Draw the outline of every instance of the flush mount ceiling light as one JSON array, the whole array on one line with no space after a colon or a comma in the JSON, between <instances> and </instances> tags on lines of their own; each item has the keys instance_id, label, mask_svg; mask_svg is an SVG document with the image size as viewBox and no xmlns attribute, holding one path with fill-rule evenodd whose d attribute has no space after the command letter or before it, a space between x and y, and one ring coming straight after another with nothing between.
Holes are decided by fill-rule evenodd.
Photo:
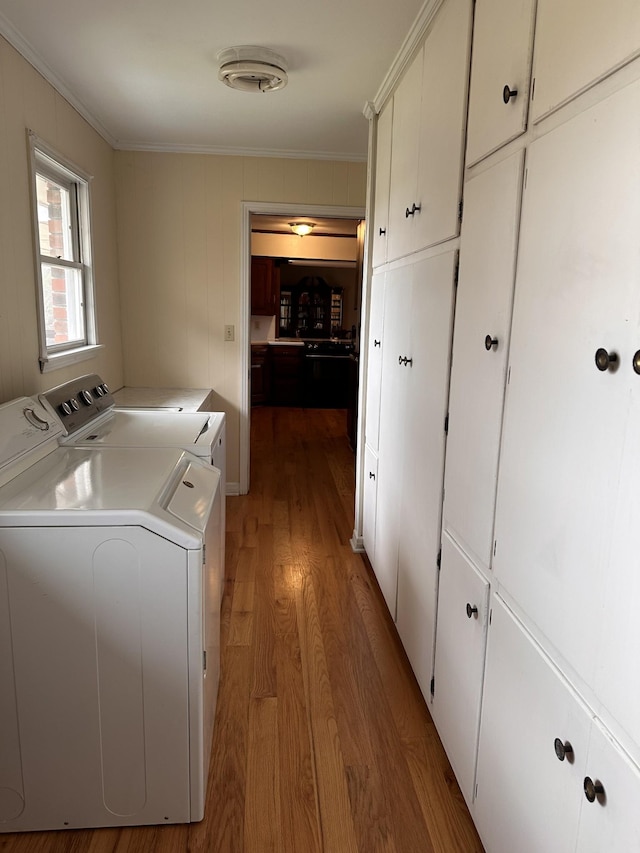
<instances>
[{"instance_id":1,"label":"flush mount ceiling light","mask_svg":"<svg viewBox=\"0 0 640 853\"><path fill-rule=\"evenodd\" d=\"M249 92L269 92L284 88L288 80L285 60L278 54L266 48L246 45L224 49L217 54L219 65L219 79L231 88Z\"/></svg>"},{"instance_id":2,"label":"flush mount ceiling light","mask_svg":"<svg viewBox=\"0 0 640 853\"><path fill-rule=\"evenodd\" d=\"M289 226L294 233L301 237L310 234L315 226L315 223L299 221L297 222L290 222Z\"/></svg>"}]
</instances>

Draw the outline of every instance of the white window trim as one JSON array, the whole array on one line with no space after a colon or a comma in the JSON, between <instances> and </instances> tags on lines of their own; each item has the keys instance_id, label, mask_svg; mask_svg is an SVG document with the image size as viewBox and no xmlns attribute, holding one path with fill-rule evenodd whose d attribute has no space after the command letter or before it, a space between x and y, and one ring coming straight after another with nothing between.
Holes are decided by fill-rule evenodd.
<instances>
[{"instance_id":1,"label":"white window trim","mask_svg":"<svg viewBox=\"0 0 640 853\"><path fill-rule=\"evenodd\" d=\"M94 284L90 182L94 179L31 131L27 130L30 164L30 177L37 307L38 311L39 355L40 371L44 373L77 363L95 356L105 346L98 343L98 335ZM67 174L70 180L79 185L83 198L78 211L80 223L81 254L83 269L85 308L86 345L53 350L47 347L40 248L36 184L36 173L38 169L38 158L50 158L57 171Z\"/></svg>"}]
</instances>

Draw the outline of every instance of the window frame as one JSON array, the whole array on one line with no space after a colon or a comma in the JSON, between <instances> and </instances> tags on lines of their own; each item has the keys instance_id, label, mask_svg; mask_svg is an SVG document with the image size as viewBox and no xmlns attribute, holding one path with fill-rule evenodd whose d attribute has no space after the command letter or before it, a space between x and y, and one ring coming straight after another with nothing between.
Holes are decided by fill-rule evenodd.
<instances>
[{"instance_id":1,"label":"window frame","mask_svg":"<svg viewBox=\"0 0 640 853\"><path fill-rule=\"evenodd\" d=\"M41 373L48 372L92 357L103 347L98 342L94 281L90 184L93 178L32 132L28 131L32 217L39 342L39 360ZM84 339L54 344L47 344L43 268L43 264L54 264L61 268L78 270L80 274L84 324ZM38 175L54 180L70 191L73 256L72 260L41 254L39 213L36 182Z\"/></svg>"}]
</instances>

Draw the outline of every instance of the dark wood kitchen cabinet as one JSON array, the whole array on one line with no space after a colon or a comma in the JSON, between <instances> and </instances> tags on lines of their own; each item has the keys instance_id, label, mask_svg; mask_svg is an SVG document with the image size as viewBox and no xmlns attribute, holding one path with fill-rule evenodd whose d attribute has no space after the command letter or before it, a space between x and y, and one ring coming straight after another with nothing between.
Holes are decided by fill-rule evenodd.
<instances>
[{"instance_id":1,"label":"dark wood kitchen cabinet","mask_svg":"<svg viewBox=\"0 0 640 853\"><path fill-rule=\"evenodd\" d=\"M251 315L271 316L276 314L276 306L279 300L279 267L273 258L257 256L251 258Z\"/></svg>"},{"instance_id":2,"label":"dark wood kitchen cabinet","mask_svg":"<svg viewBox=\"0 0 640 853\"><path fill-rule=\"evenodd\" d=\"M251 349L251 405L270 403L271 369L269 345L265 344L252 344Z\"/></svg>"},{"instance_id":3,"label":"dark wood kitchen cabinet","mask_svg":"<svg viewBox=\"0 0 640 853\"><path fill-rule=\"evenodd\" d=\"M302 346L281 344L270 347L271 371L271 388L270 403L274 405L299 406L303 405L303 393L304 387L303 376L304 350Z\"/></svg>"}]
</instances>

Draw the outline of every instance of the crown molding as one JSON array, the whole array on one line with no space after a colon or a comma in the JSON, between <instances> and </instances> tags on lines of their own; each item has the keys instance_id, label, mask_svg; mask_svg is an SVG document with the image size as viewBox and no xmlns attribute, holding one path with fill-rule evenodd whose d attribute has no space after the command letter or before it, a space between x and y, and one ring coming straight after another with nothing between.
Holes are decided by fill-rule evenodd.
<instances>
[{"instance_id":1,"label":"crown molding","mask_svg":"<svg viewBox=\"0 0 640 853\"><path fill-rule=\"evenodd\" d=\"M337 162L367 162L367 153L356 154L350 152L303 151L284 149L264 149L202 145L160 144L137 142L119 141L112 146L117 150L138 151L169 153L213 154L223 156L229 156L294 159L319 160Z\"/></svg>"},{"instance_id":2,"label":"crown molding","mask_svg":"<svg viewBox=\"0 0 640 853\"><path fill-rule=\"evenodd\" d=\"M436 14L444 0L426 0L417 16L390 68L385 77L375 97L373 102L376 113L379 113L385 103L392 93L396 85L424 38Z\"/></svg>"}]
</instances>

